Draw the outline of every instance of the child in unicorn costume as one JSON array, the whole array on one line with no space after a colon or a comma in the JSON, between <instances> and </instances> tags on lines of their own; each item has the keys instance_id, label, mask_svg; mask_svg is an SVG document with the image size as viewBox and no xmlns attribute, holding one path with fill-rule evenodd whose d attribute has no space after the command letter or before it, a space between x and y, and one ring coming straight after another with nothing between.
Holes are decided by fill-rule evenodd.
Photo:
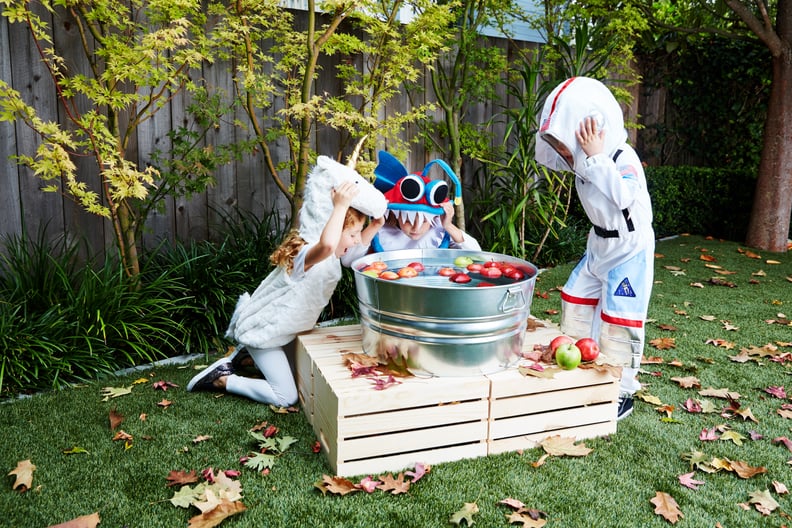
<instances>
[{"instance_id":1,"label":"child in unicorn costume","mask_svg":"<svg viewBox=\"0 0 792 528\"><path fill-rule=\"evenodd\" d=\"M292 231L269 258L276 266L252 294L245 293L240 297L225 335L238 343L231 356L222 357L193 377L187 387L188 391L222 391L247 397L255 401L285 407L296 403L298 394L291 368L283 348L300 333L313 328L322 310L329 301L342 274L340 258L354 246L368 247L371 239L384 222L386 202L382 193L350 167L344 166L325 156L320 156L307 181L300 217L299 231ZM241 375L243 368L251 363L264 376L249 377ZM364 229L367 216L374 219Z\"/></svg>"},{"instance_id":2,"label":"child in unicorn costume","mask_svg":"<svg viewBox=\"0 0 792 528\"><path fill-rule=\"evenodd\" d=\"M618 418L626 417L632 410L632 395L641 387L636 377L642 359L645 337L645 323L653 281L655 239L652 224L652 208L642 164L635 150L626 143L627 137L620 106L608 88L598 80L577 76L562 82L546 99L540 118L540 128L537 134L535 160L553 170L574 171L577 194L592 225L585 253L562 289L561 332L576 338L591 337L598 340L601 351L600 362L623 367Z\"/></svg>"},{"instance_id":3,"label":"child in unicorn costume","mask_svg":"<svg viewBox=\"0 0 792 528\"><path fill-rule=\"evenodd\" d=\"M351 249L341 260L349 266L353 261L369 252L378 252L408 249L427 249L448 248L480 251L480 245L474 238L460 229L453 223L454 205L461 202L461 183L450 167L443 160L434 160L427 164L422 172L410 174L401 162L385 151L379 151L374 186L384 194L387 201L387 215L385 224L373 238L369 248L357 247ZM449 184L443 179L430 178L430 169L435 166L441 168L454 184L454 201L449 200Z\"/></svg>"}]
</instances>

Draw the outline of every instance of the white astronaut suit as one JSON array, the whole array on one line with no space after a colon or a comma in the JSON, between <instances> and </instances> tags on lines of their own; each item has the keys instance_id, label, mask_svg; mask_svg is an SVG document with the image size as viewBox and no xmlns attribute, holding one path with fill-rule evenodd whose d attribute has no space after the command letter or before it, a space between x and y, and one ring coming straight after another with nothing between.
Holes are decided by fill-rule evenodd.
<instances>
[{"instance_id":1,"label":"white astronaut suit","mask_svg":"<svg viewBox=\"0 0 792 528\"><path fill-rule=\"evenodd\" d=\"M572 272L562 290L561 332L576 338L591 337L599 341L601 352L598 362L622 367L621 394L631 395L641 387L636 376L642 357L645 338L645 323L653 281L655 236L652 226L652 207L641 162L636 152L626 143L627 137L620 106L608 88L596 79L575 77L563 82L553 90L545 102L537 135L535 160L553 170L572 170L575 174L575 187L582 206L593 226L589 234L585 254ZM587 157L575 135L582 121L590 115L605 132L603 153ZM573 157L573 167L553 148L552 143L564 145Z\"/></svg>"}]
</instances>

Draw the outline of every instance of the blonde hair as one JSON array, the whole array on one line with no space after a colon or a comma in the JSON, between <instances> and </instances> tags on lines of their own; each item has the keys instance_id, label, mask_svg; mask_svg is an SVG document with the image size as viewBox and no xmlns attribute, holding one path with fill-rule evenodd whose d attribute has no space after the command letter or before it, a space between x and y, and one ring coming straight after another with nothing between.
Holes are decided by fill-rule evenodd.
<instances>
[{"instance_id":1,"label":"blonde hair","mask_svg":"<svg viewBox=\"0 0 792 528\"><path fill-rule=\"evenodd\" d=\"M307 243L300 235L298 229L292 229L281 243L270 256L269 260L273 265L285 267L287 272L291 273L293 269L294 259L302 247ZM350 207L347 210L342 228L346 229L352 225L365 222L367 216L356 209Z\"/></svg>"}]
</instances>

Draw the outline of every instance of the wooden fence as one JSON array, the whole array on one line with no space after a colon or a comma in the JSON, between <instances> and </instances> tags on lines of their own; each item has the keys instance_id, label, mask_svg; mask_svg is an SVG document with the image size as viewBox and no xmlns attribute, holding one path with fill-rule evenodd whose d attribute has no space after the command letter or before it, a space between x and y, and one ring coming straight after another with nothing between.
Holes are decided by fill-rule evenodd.
<instances>
[{"instance_id":1,"label":"wooden fence","mask_svg":"<svg viewBox=\"0 0 792 528\"><path fill-rule=\"evenodd\" d=\"M41 192L42 182L27 168L16 164L13 156L34 154L38 143L38 137L25 125L0 121L0 236L27 234L34 237L45 227L49 237L84 237L93 252L100 252L114 244L110 222L84 211L64 194ZM259 217L274 208L286 217L289 211L288 202L265 172L261 156L254 153L216 170L216 184L204 192L189 198L168 198L164 211L154 213L148 218L144 241L149 245L163 239L198 240L211 239L223 217L238 208ZM64 123L52 80L41 61L25 24L9 24L7 19L0 17L0 77L21 93L25 101L36 108L42 118ZM176 127L189 125L185 97L178 97L138 129L132 151L141 168L150 163L153 149L168 153L170 143L168 132ZM51 19L55 49L68 60L68 66L79 71L87 71L73 23L56 17ZM201 75L218 90L233 92L229 63L222 63L204 65ZM466 116L471 123L483 124L510 102L504 88L500 88L499 100L480 104ZM247 139L245 130L228 124L211 131L208 142L216 145ZM339 148L339 137L331 130L321 128L315 133L314 140L320 154L335 155ZM416 170L438 155L426 151L420 143L413 143L406 164L409 169ZM95 164L75 159L83 179L99 190L99 177ZM342 87L330 74L318 79L316 93L338 93ZM386 111L406 111L411 103L406 94L391 101ZM483 45L498 46L510 52L514 51L507 40L487 37L482 39ZM288 145L276 144L273 152L276 163L288 160ZM460 176L466 184L478 166L467 160ZM417 130L408 127L403 133L405 140L417 137ZM502 141L504 130L495 127L493 141ZM333 64L325 63L322 70L332 72ZM635 118L636 113L630 109L628 118ZM388 148L380 142L376 148ZM425 94L431 94L428 84Z\"/></svg>"}]
</instances>

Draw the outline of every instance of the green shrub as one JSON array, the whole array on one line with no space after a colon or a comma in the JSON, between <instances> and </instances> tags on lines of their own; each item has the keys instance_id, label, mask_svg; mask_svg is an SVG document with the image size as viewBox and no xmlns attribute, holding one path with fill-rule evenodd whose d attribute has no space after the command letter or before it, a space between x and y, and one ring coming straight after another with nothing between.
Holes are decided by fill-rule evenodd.
<instances>
[{"instance_id":1,"label":"green shrub","mask_svg":"<svg viewBox=\"0 0 792 528\"><path fill-rule=\"evenodd\" d=\"M41 234L34 242L22 237L5 238L0 264L0 396L61 387L66 384L95 378L100 375L172 355L178 350L183 331L181 325L170 317L183 306L185 297L179 284L165 273L152 275L146 282L138 283L127 277L116 261L107 260L95 269L91 261L80 266L78 256L79 245L61 240L50 242Z\"/></svg>"},{"instance_id":2,"label":"green shrub","mask_svg":"<svg viewBox=\"0 0 792 528\"><path fill-rule=\"evenodd\" d=\"M647 182L653 205L655 234L658 238L683 233L697 234L736 241L744 240L751 211L756 179L755 175L736 170L689 167L646 167Z\"/></svg>"}]
</instances>

